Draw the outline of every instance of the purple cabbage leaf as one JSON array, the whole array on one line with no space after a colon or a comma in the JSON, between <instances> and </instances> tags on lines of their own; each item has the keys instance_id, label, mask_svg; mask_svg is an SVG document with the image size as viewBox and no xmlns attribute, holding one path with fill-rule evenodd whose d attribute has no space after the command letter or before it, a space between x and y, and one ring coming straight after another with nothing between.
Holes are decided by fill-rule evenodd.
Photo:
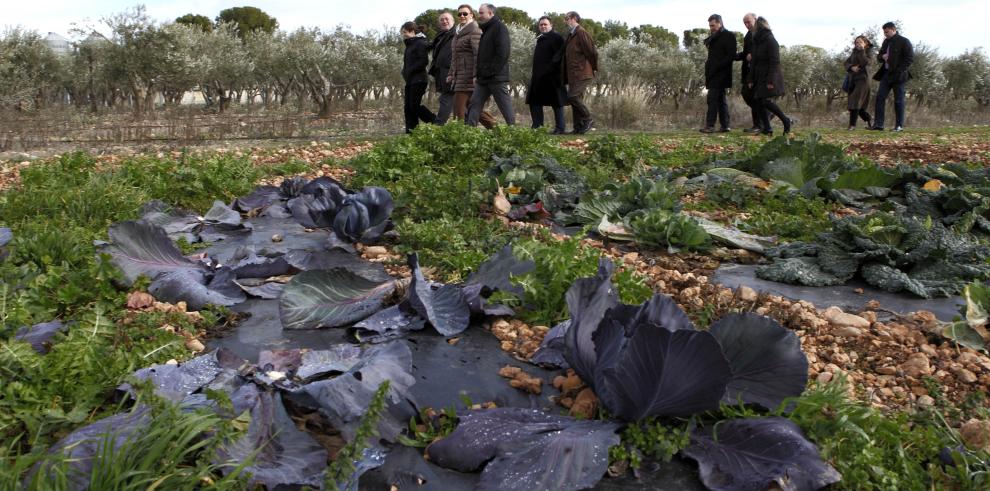
<instances>
[{"instance_id":1,"label":"purple cabbage leaf","mask_svg":"<svg viewBox=\"0 0 990 491\"><path fill-rule=\"evenodd\" d=\"M430 445L427 450L431 461L441 466L463 472L472 472L484 467L477 490L490 490L584 489L593 487L606 472L610 447L619 444L620 439L616 432L620 427L619 423L591 420L578 420L568 417L552 415L535 409L511 408L497 408L471 412L461 417L459 425L450 435Z\"/></svg>"},{"instance_id":2,"label":"purple cabbage leaf","mask_svg":"<svg viewBox=\"0 0 990 491\"><path fill-rule=\"evenodd\" d=\"M683 454L697 461L699 465L701 481L711 490L726 491L760 491L773 487L788 491L811 491L821 489L840 480L842 476L821 458L816 446L806 438L798 426L786 418L777 417L726 420L712 427L695 428L690 437L690 445L682 450Z\"/></svg>"},{"instance_id":3,"label":"purple cabbage leaf","mask_svg":"<svg viewBox=\"0 0 990 491\"><path fill-rule=\"evenodd\" d=\"M279 314L284 329L312 329L324 327L337 327L351 324L367 317L381 309L385 298L394 291L396 286L394 281L377 282L366 279L347 270L339 268L327 271L305 271L295 276L283 289L279 302Z\"/></svg>"},{"instance_id":4,"label":"purple cabbage leaf","mask_svg":"<svg viewBox=\"0 0 990 491\"><path fill-rule=\"evenodd\" d=\"M730 404L741 402L755 404L770 410L776 409L786 398L799 396L804 391L808 378L808 360L801 348L800 341L794 333L770 318L750 313L742 314L730 314L720 319L711 326L709 331L719 342L732 370L732 377L723 401Z\"/></svg>"}]
</instances>

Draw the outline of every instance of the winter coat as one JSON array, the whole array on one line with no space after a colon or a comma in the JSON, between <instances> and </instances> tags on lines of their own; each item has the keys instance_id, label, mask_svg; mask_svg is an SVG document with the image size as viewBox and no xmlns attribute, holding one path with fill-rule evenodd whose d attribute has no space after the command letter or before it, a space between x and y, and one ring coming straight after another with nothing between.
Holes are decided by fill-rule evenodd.
<instances>
[{"instance_id":1,"label":"winter coat","mask_svg":"<svg viewBox=\"0 0 990 491\"><path fill-rule=\"evenodd\" d=\"M743 48L742 52L738 53L735 58L735 61L741 61L741 77L740 79L744 86L749 78L749 74L751 67L751 61L747 59L747 55L752 54L753 44L753 32L748 30L744 37L743 44Z\"/></svg>"},{"instance_id":2,"label":"winter coat","mask_svg":"<svg viewBox=\"0 0 990 491\"><path fill-rule=\"evenodd\" d=\"M433 77L437 92L448 93L452 92L451 84L446 83L446 79L451 67L452 59L452 52L451 45L455 30L452 28L437 35L432 44L432 61L428 73Z\"/></svg>"},{"instance_id":3,"label":"winter coat","mask_svg":"<svg viewBox=\"0 0 990 491\"><path fill-rule=\"evenodd\" d=\"M754 37L752 62L750 74L755 98L769 98L784 95L784 80L780 64L779 45L770 29L758 29ZM768 82L773 85L773 90L767 87Z\"/></svg>"},{"instance_id":4,"label":"winter coat","mask_svg":"<svg viewBox=\"0 0 990 491\"><path fill-rule=\"evenodd\" d=\"M587 31L578 25L573 32L568 35L566 42L563 71L565 83L586 80L593 78L598 69L598 54L593 40Z\"/></svg>"},{"instance_id":5,"label":"winter coat","mask_svg":"<svg viewBox=\"0 0 990 491\"><path fill-rule=\"evenodd\" d=\"M563 37L555 32L552 31L538 35L534 52L532 74L526 97L526 103L531 105L548 106L563 106L566 100L561 73L561 59L565 42Z\"/></svg>"},{"instance_id":6,"label":"winter coat","mask_svg":"<svg viewBox=\"0 0 990 491\"><path fill-rule=\"evenodd\" d=\"M850 79L853 89L848 96L847 110L857 110L867 108L870 95L870 78L867 71L872 62L872 50L868 49L864 50L854 48L852 52L845 62L844 65ZM855 72L850 69L854 66L858 66L859 70Z\"/></svg>"},{"instance_id":7,"label":"winter coat","mask_svg":"<svg viewBox=\"0 0 990 491\"><path fill-rule=\"evenodd\" d=\"M884 40L877 55L877 60L879 65L879 69L874 76L874 80L880 81L885 79L889 83L903 83L908 81L911 77L909 69L913 62L914 55L913 46L910 41L899 34L896 34L890 38ZM889 58L885 61L883 57L889 51Z\"/></svg>"},{"instance_id":8,"label":"winter coat","mask_svg":"<svg viewBox=\"0 0 990 491\"><path fill-rule=\"evenodd\" d=\"M404 40L405 45L404 62L402 72L403 78L407 85L428 82L427 73L427 67L429 60L429 43L424 34L418 34L414 37L408 38Z\"/></svg>"},{"instance_id":9,"label":"winter coat","mask_svg":"<svg viewBox=\"0 0 990 491\"><path fill-rule=\"evenodd\" d=\"M475 67L480 40L482 33L477 23L473 21L461 28L460 32L456 32L451 43L452 58L450 71L448 75L452 75L452 90L458 92L471 92L474 88L474 81Z\"/></svg>"},{"instance_id":10,"label":"winter coat","mask_svg":"<svg viewBox=\"0 0 990 491\"><path fill-rule=\"evenodd\" d=\"M509 60L511 49L511 42L508 29L498 16L494 16L481 27L482 33L479 43L475 71L475 76L478 84L504 83L509 82Z\"/></svg>"},{"instance_id":11,"label":"winter coat","mask_svg":"<svg viewBox=\"0 0 990 491\"><path fill-rule=\"evenodd\" d=\"M732 88L732 65L735 59L737 45L735 35L730 31L724 28L705 39L704 43L708 50L708 55L705 65L705 86L710 89L719 89Z\"/></svg>"}]
</instances>

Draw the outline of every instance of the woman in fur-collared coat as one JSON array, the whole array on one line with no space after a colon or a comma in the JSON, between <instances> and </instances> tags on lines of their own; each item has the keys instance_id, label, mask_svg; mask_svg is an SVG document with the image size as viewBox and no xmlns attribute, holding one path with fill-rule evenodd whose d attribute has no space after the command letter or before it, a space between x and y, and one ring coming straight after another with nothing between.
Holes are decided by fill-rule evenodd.
<instances>
[{"instance_id":1,"label":"woman in fur-collared coat","mask_svg":"<svg viewBox=\"0 0 990 491\"><path fill-rule=\"evenodd\" d=\"M871 116L867 111L871 93L870 84L870 78L867 72L873 58L872 45L865 36L860 35L854 39L854 48L845 62L845 68L850 78L852 89L849 94L847 108L849 112L849 130L855 129L858 118L862 118L866 123L868 128L872 126Z\"/></svg>"}]
</instances>

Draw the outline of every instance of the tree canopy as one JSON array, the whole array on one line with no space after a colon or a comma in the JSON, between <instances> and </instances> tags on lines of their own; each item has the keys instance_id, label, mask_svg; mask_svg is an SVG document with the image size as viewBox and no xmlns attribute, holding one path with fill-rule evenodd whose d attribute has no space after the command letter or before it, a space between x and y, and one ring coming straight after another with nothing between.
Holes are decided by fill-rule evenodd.
<instances>
[{"instance_id":1,"label":"tree canopy","mask_svg":"<svg viewBox=\"0 0 990 491\"><path fill-rule=\"evenodd\" d=\"M260 31L268 33L272 33L278 26L277 20L257 7L244 6L242 7L234 7L222 10L216 18L217 23L234 23L237 27L236 29L239 36L243 39L249 32Z\"/></svg>"}]
</instances>

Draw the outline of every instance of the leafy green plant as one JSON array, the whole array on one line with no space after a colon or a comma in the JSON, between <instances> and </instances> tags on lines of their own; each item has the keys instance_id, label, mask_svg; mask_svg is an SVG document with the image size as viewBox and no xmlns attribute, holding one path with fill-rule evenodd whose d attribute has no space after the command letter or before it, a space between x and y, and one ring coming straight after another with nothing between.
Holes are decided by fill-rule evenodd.
<instances>
[{"instance_id":1,"label":"leafy green plant","mask_svg":"<svg viewBox=\"0 0 990 491\"><path fill-rule=\"evenodd\" d=\"M419 420L411 419L408 426L408 435L400 435L398 441L405 446L420 448L425 448L438 439L445 437L456 429L458 419L455 407L443 408L438 414L431 408L423 408L420 412Z\"/></svg>"},{"instance_id":2,"label":"leafy green plant","mask_svg":"<svg viewBox=\"0 0 990 491\"><path fill-rule=\"evenodd\" d=\"M631 469L637 469L641 467L643 457L647 457L664 462L670 462L673 457L689 444L691 428L695 426L693 419L686 421L665 421L660 418L653 417L634 423L629 423L621 433L622 443L609 449L611 464L623 461L628 462Z\"/></svg>"},{"instance_id":3,"label":"leafy green plant","mask_svg":"<svg viewBox=\"0 0 990 491\"><path fill-rule=\"evenodd\" d=\"M925 414L914 415L903 412L886 414L847 397L847 382L844 376L828 384L816 384L794 401L793 411L785 415L799 425L809 438L817 443L823 457L834 465L843 476L839 489L894 490L955 489L979 489L986 484L986 472L974 473L958 468L942 468L937 461L942 448L956 448L959 444L958 436L944 422Z\"/></svg>"},{"instance_id":4,"label":"leafy green plant","mask_svg":"<svg viewBox=\"0 0 990 491\"><path fill-rule=\"evenodd\" d=\"M708 233L691 217L683 214L671 212L660 208L654 208L647 211L635 212L626 217L637 243L655 246L666 246L672 249L701 250L710 246L711 239Z\"/></svg>"},{"instance_id":5,"label":"leafy green plant","mask_svg":"<svg viewBox=\"0 0 990 491\"><path fill-rule=\"evenodd\" d=\"M593 275L598 267L598 261L601 253L596 249L582 245L580 239L574 238L558 241L551 238L546 240L528 239L517 241L514 245L514 253L519 259L535 261L535 270L520 277L514 278L514 282L522 286L525 292L521 302L523 306L520 315L529 322L553 326L569 317L565 297L567 291L576 279ZM616 276L616 286L623 300L630 303L642 302L652 294L644 279L634 272L630 271L626 272L620 271Z\"/></svg>"},{"instance_id":6,"label":"leafy green plant","mask_svg":"<svg viewBox=\"0 0 990 491\"><path fill-rule=\"evenodd\" d=\"M662 158L662 152L649 136L643 135L637 135L625 137L612 134L609 134L590 139L588 143L586 159L597 165L628 172L642 167L655 165Z\"/></svg>"}]
</instances>

